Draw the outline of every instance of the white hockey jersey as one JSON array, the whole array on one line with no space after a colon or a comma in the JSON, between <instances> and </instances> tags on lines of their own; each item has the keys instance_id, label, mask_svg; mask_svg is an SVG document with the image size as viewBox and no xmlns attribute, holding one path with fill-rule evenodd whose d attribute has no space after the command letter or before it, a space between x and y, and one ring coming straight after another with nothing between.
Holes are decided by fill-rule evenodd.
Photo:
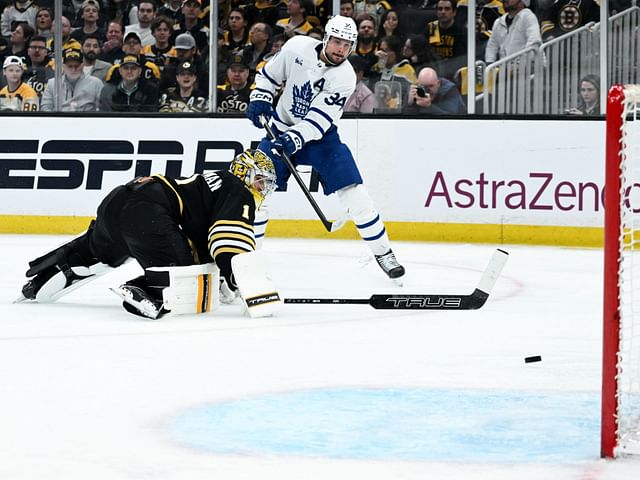
<instances>
[{"instance_id":1,"label":"white hockey jersey","mask_svg":"<svg viewBox=\"0 0 640 480\"><path fill-rule=\"evenodd\" d=\"M255 80L256 87L251 96L251 100L258 99L265 99L265 93L273 99L284 84L284 89L276 106L273 121L274 126L282 132L292 129L306 142L321 139L325 133L342 115L346 101L354 91L356 84L356 78L353 68L347 60L336 66L329 66L320 60L322 42L306 36L295 36L285 43L280 52L269 61L258 73Z\"/></svg>"}]
</instances>

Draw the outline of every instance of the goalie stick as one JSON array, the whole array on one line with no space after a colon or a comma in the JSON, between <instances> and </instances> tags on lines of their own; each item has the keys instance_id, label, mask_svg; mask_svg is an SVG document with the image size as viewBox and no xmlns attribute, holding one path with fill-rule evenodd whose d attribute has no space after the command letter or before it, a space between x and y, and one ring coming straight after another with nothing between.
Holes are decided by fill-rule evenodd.
<instances>
[{"instance_id":1,"label":"goalie stick","mask_svg":"<svg viewBox=\"0 0 640 480\"><path fill-rule=\"evenodd\" d=\"M486 302L496 281L502 270L508 258L508 253L500 249L496 249L478 284L472 293L467 295L447 294L375 294L367 299L327 298L284 298L284 304L367 304L376 309L404 310L409 309L436 310L475 310L481 308Z\"/></svg>"},{"instance_id":2,"label":"goalie stick","mask_svg":"<svg viewBox=\"0 0 640 480\"><path fill-rule=\"evenodd\" d=\"M346 218L344 217L334 221L329 221L324 214L303 181L288 155L284 152L276 152L276 154L281 157L289 170L302 190L305 196L309 202L327 231L331 233L336 231L343 227L346 222ZM262 122L265 129L270 140L276 140L276 135L275 134L264 117L262 117Z\"/></svg>"}]
</instances>

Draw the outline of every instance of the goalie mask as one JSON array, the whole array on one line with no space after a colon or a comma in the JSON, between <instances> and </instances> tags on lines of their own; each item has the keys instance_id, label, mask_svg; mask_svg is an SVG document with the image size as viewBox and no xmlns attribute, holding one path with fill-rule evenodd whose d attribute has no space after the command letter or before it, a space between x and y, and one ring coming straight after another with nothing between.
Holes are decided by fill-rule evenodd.
<instances>
[{"instance_id":1,"label":"goalie mask","mask_svg":"<svg viewBox=\"0 0 640 480\"><path fill-rule=\"evenodd\" d=\"M256 201L258 209L266 197L276 189L276 178L275 169L272 160L260 150L246 150L234 158L229 167L229 171L243 181L251 191Z\"/></svg>"},{"instance_id":2,"label":"goalie mask","mask_svg":"<svg viewBox=\"0 0 640 480\"><path fill-rule=\"evenodd\" d=\"M351 42L351 47L349 51L346 55L347 58L349 56L355 51L357 42L358 34L356 24L352 18L338 15L328 20L325 29L325 33L323 41L323 50L325 53L325 57L327 57L326 52L327 45L330 38L333 37L349 41Z\"/></svg>"}]
</instances>

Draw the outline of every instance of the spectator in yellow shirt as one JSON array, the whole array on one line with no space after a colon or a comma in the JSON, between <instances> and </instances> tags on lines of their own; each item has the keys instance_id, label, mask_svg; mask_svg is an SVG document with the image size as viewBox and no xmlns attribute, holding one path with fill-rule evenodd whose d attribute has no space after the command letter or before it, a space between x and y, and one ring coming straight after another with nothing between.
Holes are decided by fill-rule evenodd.
<instances>
[{"instance_id":1,"label":"spectator in yellow shirt","mask_svg":"<svg viewBox=\"0 0 640 480\"><path fill-rule=\"evenodd\" d=\"M0 110L5 111L35 111L39 110L39 99L37 94L33 88L23 82L22 78L25 68L21 58L14 56L9 56L4 60L3 67L3 72L7 85L0 90Z\"/></svg>"}]
</instances>

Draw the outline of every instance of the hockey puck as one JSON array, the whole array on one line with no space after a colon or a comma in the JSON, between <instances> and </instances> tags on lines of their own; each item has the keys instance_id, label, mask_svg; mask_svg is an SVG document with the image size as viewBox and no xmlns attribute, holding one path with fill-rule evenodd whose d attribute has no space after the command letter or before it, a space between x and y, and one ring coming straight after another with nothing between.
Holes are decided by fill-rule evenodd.
<instances>
[{"instance_id":1,"label":"hockey puck","mask_svg":"<svg viewBox=\"0 0 640 480\"><path fill-rule=\"evenodd\" d=\"M524 361L526 362L524 363L529 363L540 362L542 359L540 355L535 355L537 356L533 356L525 357Z\"/></svg>"}]
</instances>

